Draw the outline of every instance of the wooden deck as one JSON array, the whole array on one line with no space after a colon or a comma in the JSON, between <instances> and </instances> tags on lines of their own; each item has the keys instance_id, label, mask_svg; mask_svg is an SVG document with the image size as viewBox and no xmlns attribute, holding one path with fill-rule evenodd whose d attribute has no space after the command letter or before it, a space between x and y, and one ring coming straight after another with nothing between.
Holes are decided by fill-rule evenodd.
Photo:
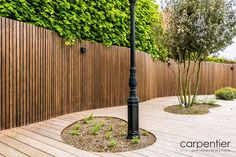
<instances>
[{"instance_id":1,"label":"wooden deck","mask_svg":"<svg viewBox=\"0 0 236 157\"><path fill-rule=\"evenodd\" d=\"M158 98L140 104L140 127L148 130L155 134L157 140L155 144L149 147L137 151L116 153L97 153L80 150L66 144L61 139L60 134L63 128L72 123L82 118L86 115L92 113L95 115L109 115L126 119L127 115L127 110L126 106L108 108L75 113L55 118L45 121L18 128L7 130L0 132L0 157L4 156L11 157L23 157L27 156L38 157L49 157L53 156L62 157L124 157L160 157L164 156L179 157L192 156L201 157L205 156L236 157L236 101L218 101L222 106L218 108L211 109L209 114L205 115L189 116L171 114L163 111L163 108L169 105L176 104L178 100L174 97L167 97L163 98ZM183 148L180 147L180 141L215 141L216 139L230 141L229 151L213 152L209 151L213 149L206 151L200 150L198 153L193 151L197 149Z\"/></svg>"}]
</instances>

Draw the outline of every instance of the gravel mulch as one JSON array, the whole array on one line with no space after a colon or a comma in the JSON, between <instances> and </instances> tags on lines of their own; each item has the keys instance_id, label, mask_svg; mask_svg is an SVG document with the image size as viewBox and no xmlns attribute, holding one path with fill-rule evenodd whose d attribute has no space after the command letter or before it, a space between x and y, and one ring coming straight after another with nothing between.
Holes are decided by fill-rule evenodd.
<instances>
[{"instance_id":1,"label":"gravel mulch","mask_svg":"<svg viewBox=\"0 0 236 157\"><path fill-rule=\"evenodd\" d=\"M88 151L99 152L121 152L134 150L143 148L152 145L156 140L155 136L146 130L140 129L140 139L136 138L131 140L126 139L127 133L127 122L121 119L112 117L95 117L94 118L92 114L65 128L61 134L62 139L68 144L80 149Z\"/></svg>"}]
</instances>

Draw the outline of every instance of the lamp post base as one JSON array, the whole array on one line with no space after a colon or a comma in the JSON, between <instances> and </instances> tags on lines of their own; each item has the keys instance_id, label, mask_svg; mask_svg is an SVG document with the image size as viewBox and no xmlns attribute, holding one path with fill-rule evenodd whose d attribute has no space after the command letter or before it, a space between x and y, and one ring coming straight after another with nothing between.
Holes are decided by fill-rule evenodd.
<instances>
[{"instance_id":1,"label":"lamp post base","mask_svg":"<svg viewBox=\"0 0 236 157\"><path fill-rule=\"evenodd\" d=\"M135 97L129 97L128 100L128 132L127 139L133 139L135 137L140 137L139 130L139 101L138 97L137 96Z\"/></svg>"},{"instance_id":2,"label":"lamp post base","mask_svg":"<svg viewBox=\"0 0 236 157\"><path fill-rule=\"evenodd\" d=\"M140 138L140 134L137 132L133 132L135 133L128 133L128 134L126 138L127 139L134 139L132 138L136 137Z\"/></svg>"}]
</instances>

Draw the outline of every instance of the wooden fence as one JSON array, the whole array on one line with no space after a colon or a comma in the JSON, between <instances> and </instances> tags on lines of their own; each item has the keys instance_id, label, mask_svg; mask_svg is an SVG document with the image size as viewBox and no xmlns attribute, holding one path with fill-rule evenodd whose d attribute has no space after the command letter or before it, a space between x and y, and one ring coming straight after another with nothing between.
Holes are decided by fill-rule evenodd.
<instances>
[{"instance_id":1,"label":"wooden fence","mask_svg":"<svg viewBox=\"0 0 236 157\"><path fill-rule=\"evenodd\" d=\"M129 89L128 85L129 71L129 49L121 47L106 47L101 44L86 42L82 42L72 46L65 46L65 41L54 32L28 24L0 17L0 130L23 125L48 119L57 116L73 112L121 105L125 105L127 100ZM141 52L136 53L137 67L138 89L138 95L141 101L148 100L152 98L158 97L175 95L174 86L175 79L168 65L159 61L154 62L148 54ZM235 74L236 65L229 65L209 63L204 63L202 69L200 94L208 94L213 93L215 89L226 86L236 86ZM79 51L81 47L85 47L88 51L83 54ZM235 70L230 70L233 66Z\"/></svg>"}]
</instances>

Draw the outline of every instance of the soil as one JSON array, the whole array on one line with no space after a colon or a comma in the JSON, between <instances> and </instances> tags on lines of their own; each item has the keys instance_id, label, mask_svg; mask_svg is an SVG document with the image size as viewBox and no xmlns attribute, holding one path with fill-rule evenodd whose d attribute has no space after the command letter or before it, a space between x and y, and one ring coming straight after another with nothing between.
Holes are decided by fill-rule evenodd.
<instances>
[{"instance_id":1,"label":"soil","mask_svg":"<svg viewBox=\"0 0 236 157\"><path fill-rule=\"evenodd\" d=\"M164 109L164 111L171 113L179 114L192 115L206 114L209 113L209 109L212 108L218 107L221 105L213 104L195 104L192 106L187 108L185 107L180 106L182 105L177 105L169 106Z\"/></svg>"},{"instance_id":2,"label":"soil","mask_svg":"<svg viewBox=\"0 0 236 157\"><path fill-rule=\"evenodd\" d=\"M145 130L140 129L140 139L134 139L132 140L126 139L127 133L127 122L121 119L112 117L93 117L92 120L87 121L83 120L83 119L69 126L62 131L61 136L64 141L68 144L80 149L88 151L99 152L121 152L135 150L143 148L152 145L156 140L155 136L151 133Z\"/></svg>"}]
</instances>

